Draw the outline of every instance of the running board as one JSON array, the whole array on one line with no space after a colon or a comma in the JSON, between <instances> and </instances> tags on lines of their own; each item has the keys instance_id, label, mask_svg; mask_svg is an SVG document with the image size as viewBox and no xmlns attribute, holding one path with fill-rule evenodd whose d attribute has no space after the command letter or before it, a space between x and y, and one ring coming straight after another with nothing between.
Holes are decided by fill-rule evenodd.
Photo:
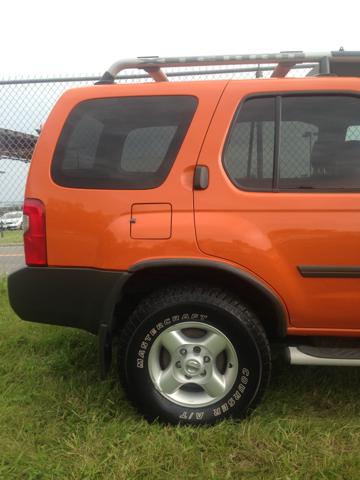
<instances>
[{"instance_id":1,"label":"running board","mask_svg":"<svg viewBox=\"0 0 360 480\"><path fill-rule=\"evenodd\" d=\"M356 348L325 348L306 346L299 346L297 347L287 347L284 352L284 358L286 363L293 365L311 365L334 366L360 366L360 349Z\"/></svg>"}]
</instances>

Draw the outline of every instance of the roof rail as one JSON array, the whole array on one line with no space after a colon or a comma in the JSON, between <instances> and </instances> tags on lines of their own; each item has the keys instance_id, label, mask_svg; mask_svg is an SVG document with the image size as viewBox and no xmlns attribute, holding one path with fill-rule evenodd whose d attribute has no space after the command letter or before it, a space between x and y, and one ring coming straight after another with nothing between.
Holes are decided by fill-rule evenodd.
<instances>
[{"instance_id":1,"label":"roof rail","mask_svg":"<svg viewBox=\"0 0 360 480\"><path fill-rule=\"evenodd\" d=\"M144 69L156 82L164 82L169 80L161 68L214 66L219 65L270 64L278 64L271 77L285 77L288 72L296 65L306 63L319 63L319 75L330 75L330 65L334 63L360 63L360 51L347 51L341 50L339 51L310 53L300 52L284 52L269 54L224 55L206 56L176 57L142 57L120 60L116 62L106 71L97 84L113 84L116 76L121 71L127 69Z\"/></svg>"}]
</instances>

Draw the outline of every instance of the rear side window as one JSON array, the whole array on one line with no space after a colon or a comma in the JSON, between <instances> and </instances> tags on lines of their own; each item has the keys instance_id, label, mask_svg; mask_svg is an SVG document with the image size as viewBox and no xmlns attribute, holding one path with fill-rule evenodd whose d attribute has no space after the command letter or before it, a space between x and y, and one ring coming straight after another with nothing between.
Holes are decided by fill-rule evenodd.
<instances>
[{"instance_id":1,"label":"rear side window","mask_svg":"<svg viewBox=\"0 0 360 480\"><path fill-rule=\"evenodd\" d=\"M197 107L198 101L194 96L154 96L152 97L125 97L89 100L81 103L74 108L67 119L60 135L53 158L51 169L51 175L54 182L62 186L76 188L107 189L149 189L159 187L168 175L178 153Z\"/></svg>"},{"instance_id":2,"label":"rear side window","mask_svg":"<svg viewBox=\"0 0 360 480\"><path fill-rule=\"evenodd\" d=\"M124 147L121 160L121 167L124 171L131 172L147 172L155 173L160 167L165 157L171 142L175 134L177 127L173 126L151 127L139 128L130 132L125 141Z\"/></svg>"}]
</instances>

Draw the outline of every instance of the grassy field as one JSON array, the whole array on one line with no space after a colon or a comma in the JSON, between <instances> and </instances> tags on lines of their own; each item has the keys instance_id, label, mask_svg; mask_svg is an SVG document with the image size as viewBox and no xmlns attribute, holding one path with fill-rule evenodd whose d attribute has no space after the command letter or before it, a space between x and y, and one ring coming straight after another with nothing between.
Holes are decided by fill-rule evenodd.
<instances>
[{"instance_id":1,"label":"grassy field","mask_svg":"<svg viewBox=\"0 0 360 480\"><path fill-rule=\"evenodd\" d=\"M21 230L16 230L12 231L6 231L2 232L3 236L2 237L0 232L0 245L3 244L23 243L23 231Z\"/></svg>"},{"instance_id":2,"label":"grassy field","mask_svg":"<svg viewBox=\"0 0 360 480\"><path fill-rule=\"evenodd\" d=\"M97 351L97 338L82 331L22 322L10 309L7 298L5 278L0 281L0 479L32 480L37 479L274 479L360 479L360 369L354 368L286 367L280 358L275 359L270 387L258 409L245 421L229 420L210 427L174 427L148 423L132 409L125 398L117 381L114 367L107 382L99 382Z\"/></svg>"}]
</instances>

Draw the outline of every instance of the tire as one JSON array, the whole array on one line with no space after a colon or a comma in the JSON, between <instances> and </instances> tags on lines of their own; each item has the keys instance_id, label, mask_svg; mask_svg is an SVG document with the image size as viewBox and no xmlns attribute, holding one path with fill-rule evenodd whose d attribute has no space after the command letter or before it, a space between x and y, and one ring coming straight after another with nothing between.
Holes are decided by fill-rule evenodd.
<instances>
[{"instance_id":1,"label":"tire","mask_svg":"<svg viewBox=\"0 0 360 480\"><path fill-rule=\"evenodd\" d=\"M217 288L185 285L165 288L152 294L140 303L127 322L119 342L118 357L119 378L125 391L135 406L150 419L158 418L167 423L209 424L232 415L244 416L258 404L268 384L270 375L270 349L263 327L251 311L227 292Z\"/></svg>"}]
</instances>

